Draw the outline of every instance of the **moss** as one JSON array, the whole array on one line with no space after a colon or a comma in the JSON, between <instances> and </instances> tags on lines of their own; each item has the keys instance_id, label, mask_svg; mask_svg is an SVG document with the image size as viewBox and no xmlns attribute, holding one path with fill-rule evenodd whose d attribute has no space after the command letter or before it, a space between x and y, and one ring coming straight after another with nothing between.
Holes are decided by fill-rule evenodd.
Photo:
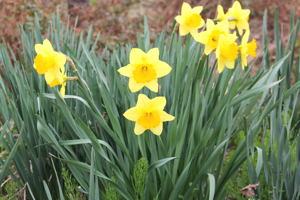
<instances>
[{"instance_id":1,"label":"moss","mask_svg":"<svg viewBox=\"0 0 300 200\"><path fill-rule=\"evenodd\" d=\"M16 194L20 188L20 186L15 182L11 180L12 181L8 181L1 190L2 190L0 196L1 194L0 200L17 200L17 198Z\"/></svg>"},{"instance_id":2,"label":"moss","mask_svg":"<svg viewBox=\"0 0 300 200\"><path fill-rule=\"evenodd\" d=\"M113 185L114 184L108 183L107 184L105 187L105 189L104 200L119 200L120 198L118 193L116 189ZM112 179L111 177L112 181L116 183L116 180L113 176Z\"/></svg>"},{"instance_id":3,"label":"moss","mask_svg":"<svg viewBox=\"0 0 300 200\"><path fill-rule=\"evenodd\" d=\"M64 182L65 194L66 198L69 200L82 200L87 199L78 191L77 186L78 186L77 182L72 176L69 172L66 167L64 167L62 168L62 172L61 174Z\"/></svg>"}]
</instances>

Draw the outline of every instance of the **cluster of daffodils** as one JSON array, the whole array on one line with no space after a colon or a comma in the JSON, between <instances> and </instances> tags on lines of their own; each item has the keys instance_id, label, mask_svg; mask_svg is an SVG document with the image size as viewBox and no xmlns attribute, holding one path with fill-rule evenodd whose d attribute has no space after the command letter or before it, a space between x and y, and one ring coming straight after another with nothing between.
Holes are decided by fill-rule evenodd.
<instances>
[{"instance_id":1,"label":"cluster of daffodils","mask_svg":"<svg viewBox=\"0 0 300 200\"><path fill-rule=\"evenodd\" d=\"M129 64L123 67L118 70L119 73L124 76L129 77L129 88L131 92L137 92L146 87L152 91L157 93L159 89L158 78L165 76L170 73L171 67L165 62L159 60L159 52L158 48L154 48L150 50L146 53L141 50L137 48L133 48L130 53ZM144 94L139 94L136 106L129 109L124 113L125 118L135 122L134 134L139 135L145 132L145 130L150 130L156 135L161 135L163 128L163 121L171 121L175 118L164 111L163 111L166 104L166 98L161 96L150 99Z\"/></svg>"},{"instance_id":2,"label":"cluster of daffodils","mask_svg":"<svg viewBox=\"0 0 300 200\"><path fill-rule=\"evenodd\" d=\"M204 53L208 55L214 50L218 61L218 71L222 72L225 68L234 69L235 61L240 55L243 70L247 64L247 56L256 57L256 40L248 42L250 33L248 21L250 13L249 9L242 9L239 2L235 1L232 7L225 14L222 6L218 6L216 19L207 19L206 24L200 14L204 8L201 5L193 8L187 3L183 3L180 15L174 19L179 23L179 32L181 36L189 34L198 42L205 45ZM146 53L137 48L133 48L130 53L129 64L119 69L118 72L124 76L129 77L129 88L132 93L137 92L146 87L153 92L157 93L159 89L158 79L165 76L170 73L171 67L165 62L159 60L159 52L158 48L153 48ZM150 130L156 135L161 135L163 128L163 122L174 120L174 116L170 115L163 110L166 105L166 98L161 96L150 99L145 94L139 94L136 106L127 110L124 115L127 119L135 122L134 134L139 135L145 132L145 130ZM75 71L77 71L72 61L65 55L54 50L50 42L46 39L42 44L35 44L35 50L37 54L34 60L34 67L39 74L43 74L47 83L50 87L61 85L60 93L64 97L66 84L67 80L76 80L76 77L67 77L65 69L65 64L68 60ZM240 44L236 43L239 38Z\"/></svg>"},{"instance_id":3,"label":"cluster of daffodils","mask_svg":"<svg viewBox=\"0 0 300 200\"><path fill-rule=\"evenodd\" d=\"M187 3L183 3L180 16L176 16L175 20L179 23L179 34L182 36L189 34L198 42L205 45L204 53L208 55L215 50L216 57L218 61L218 71L219 73L223 72L225 66L230 69L234 69L235 61L240 55L243 70L247 65L247 57L249 56L256 57L256 41L254 40L248 43L250 32L249 24L248 22L250 13L250 9L243 9L238 1L235 1L232 6L225 14L223 8L220 4L217 8L217 15L216 19L207 19L206 24L200 14L203 9L202 5L193 8ZM236 42L239 38L240 45Z\"/></svg>"},{"instance_id":4,"label":"cluster of daffodils","mask_svg":"<svg viewBox=\"0 0 300 200\"><path fill-rule=\"evenodd\" d=\"M119 69L119 73L125 76L129 77L129 88L131 92L138 92L144 87L146 87L152 91L157 93L159 89L158 79L170 73L171 67L165 62L159 60L159 52L158 48L154 48L145 53L141 49L133 48L130 53L130 63L126 66ZM173 116L168 114L163 110L166 105L166 98L161 96L150 99L145 94L139 94L136 106L127 110L124 114L125 117L130 120L136 122L134 130L134 133L138 135L142 134L146 130L151 130L156 135L161 135L163 128L163 122L174 120ZM77 80L77 77L67 77L65 66L67 60L76 73L77 72L76 68L72 60L62 53L54 50L49 40L45 39L42 44L35 44L35 50L37 54L34 60L34 67L37 73L44 75L47 84L51 87L61 85L60 92L63 97L65 94L66 81L70 80Z\"/></svg>"},{"instance_id":5,"label":"cluster of daffodils","mask_svg":"<svg viewBox=\"0 0 300 200\"><path fill-rule=\"evenodd\" d=\"M63 53L57 52L54 50L49 40L45 39L42 44L36 44L35 46L35 50L37 54L34 60L34 67L37 72L37 73L41 74L45 76L46 83L51 87L61 85L60 92L63 97L65 95L65 91L66 85L67 80L75 80L78 78L74 77L67 77L65 69L65 64L67 60L67 55L66 57Z\"/></svg>"}]
</instances>

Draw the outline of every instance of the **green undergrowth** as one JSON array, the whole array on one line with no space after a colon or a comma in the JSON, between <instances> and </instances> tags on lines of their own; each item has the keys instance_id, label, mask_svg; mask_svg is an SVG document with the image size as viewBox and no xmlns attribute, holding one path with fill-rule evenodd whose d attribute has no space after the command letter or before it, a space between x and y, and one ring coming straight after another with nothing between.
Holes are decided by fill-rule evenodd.
<instances>
[{"instance_id":1,"label":"green undergrowth","mask_svg":"<svg viewBox=\"0 0 300 200\"><path fill-rule=\"evenodd\" d=\"M19 198L18 193L18 192L21 188L20 185L15 182L16 181L11 180L7 182L0 190L0 200L17 200Z\"/></svg>"}]
</instances>

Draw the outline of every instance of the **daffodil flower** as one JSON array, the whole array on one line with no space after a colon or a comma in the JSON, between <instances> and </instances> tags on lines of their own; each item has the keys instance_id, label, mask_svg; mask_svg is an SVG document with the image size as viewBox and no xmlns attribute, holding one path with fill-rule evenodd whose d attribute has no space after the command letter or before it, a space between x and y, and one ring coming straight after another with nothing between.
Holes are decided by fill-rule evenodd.
<instances>
[{"instance_id":1,"label":"daffodil flower","mask_svg":"<svg viewBox=\"0 0 300 200\"><path fill-rule=\"evenodd\" d=\"M34 60L34 67L36 71L40 74L44 74L45 76L46 83L51 87L57 86L58 85L62 85L60 92L61 92L62 96L64 96L65 92L65 87L67 79L64 66L66 62L66 56L63 54L59 52L54 51L54 50L49 40L45 39L42 44L36 44L35 46L35 50L37 54L37 55Z\"/></svg>"},{"instance_id":2,"label":"daffodil flower","mask_svg":"<svg viewBox=\"0 0 300 200\"><path fill-rule=\"evenodd\" d=\"M237 38L238 37L234 34L230 34L224 35L221 34L219 39L217 48L216 49L216 57L218 60L218 71L219 73L223 72L225 66L230 69L233 69L235 61L238 56L238 46L235 41Z\"/></svg>"},{"instance_id":3,"label":"daffodil flower","mask_svg":"<svg viewBox=\"0 0 300 200\"><path fill-rule=\"evenodd\" d=\"M119 69L118 70L119 73L124 76L129 77L129 88L132 92L136 92L140 90L145 86L154 92L158 92L158 79L169 74L172 68L165 62L159 60L159 49L157 48L150 49L147 53L143 52L142 50L137 48L133 48L130 53L130 63L126 66Z\"/></svg>"},{"instance_id":4,"label":"daffodil flower","mask_svg":"<svg viewBox=\"0 0 300 200\"><path fill-rule=\"evenodd\" d=\"M208 19L206 25L206 31L201 32L195 35L194 38L197 41L205 45L205 48L204 53L207 55L217 47L218 45L220 35L224 35L229 34L229 26L228 21L223 21L216 24L218 25L215 25L213 21L210 19Z\"/></svg>"},{"instance_id":5,"label":"daffodil flower","mask_svg":"<svg viewBox=\"0 0 300 200\"><path fill-rule=\"evenodd\" d=\"M252 41L248 43L249 37L249 31L246 31L242 39L241 44L239 47L240 53L241 54L242 66L243 70L247 64L247 59L248 55L253 56L251 57L256 57L256 48L257 48L256 44L256 40L252 40Z\"/></svg>"},{"instance_id":6,"label":"daffodil flower","mask_svg":"<svg viewBox=\"0 0 300 200\"><path fill-rule=\"evenodd\" d=\"M129 109L123 114L128 120L135 121L135 125L134 132L137 135L143 134L145 130L150 130L156 135L161 135L163 128L163 122L166 121L171 121L175 119L175 117L169 114L164 111L163 110L166 104L166 98L164 97L156 97L152 99L149 99L146 95L142 94L139 94L138 99L136 106Z\"/></svg>"},{"instance_id":7,"label":"daffodil flower","mask_svg":"<svg viewBox=\"0 0 300 200\"><path fill-rule=\"evenodd\" d=\"M250 13L250 10L248 9L243 9L241 8L241 4L237 1L236 1L232 4L234 5L230 8L229 9L226 15L230 23L230 28L233 29L237 28L240 35L241 33L242 35L243 30L249 30L249 26L248 22Z\"/></svg>"},{"instance_id":8,"label":"daffodil flower","mask_svg":"<svg viewBox=\"0 0 300 200\"><path fill-rule=\"evenodd\" d=\"M179 24L179 34L182 36L189 34L193 35L197 33L199 28L203 27L204 25L205 24L203 19L200 14L203 9L203 7L201 6L199 6L192 8L191 7L188 3L184 2L182 5L181 11L181 15L176 16L175 19Z\"/></svg>"},{"instance_id":9,"label":"daffodil flower","mask_svg":"<svg viewBox=\"0 0 300 200\"><path fill-rule=\"evenodd\" d=\"M54 50L49 40L45 39L43 42L43 44L36 44L35 46L35 50L37 54L37 55L34 60L34 67L39 74L44 74L48 72L49 71L56 71L56 70L61 68L66 62L66 56L63 54L59 52L54 51Z\"/></svg>"}]
</instances>

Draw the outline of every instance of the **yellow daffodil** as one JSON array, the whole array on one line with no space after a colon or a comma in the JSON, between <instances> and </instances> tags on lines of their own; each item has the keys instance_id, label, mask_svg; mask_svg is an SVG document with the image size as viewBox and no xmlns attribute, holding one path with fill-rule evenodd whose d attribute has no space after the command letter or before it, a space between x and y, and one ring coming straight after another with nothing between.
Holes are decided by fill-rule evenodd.
<instances>
[{"instance_id":1,"label":"yellow daffodil","mask_svg":"<svg viewBox=\"0 0 300 200\"><path fill-rule=\"evenodd\" d=\"M256 40L252 40L252 41L248 43L249 37L249 31L246 31L242 39L241 44L239 47L241 56L242 64L242 68L244 69L247 64L247 56L249 55L253 57L256 57Z\"/></svg>"},{"instance_id":2,"label":"yellow daffodil","mask_svg":"<svg viewBox=\"0 0 300 200\"><path fill-rule=\"evenodd\" d=\"M229 34L229 28L228 21L224 21L220 22L216 25L214 23L211 19L208 19L206 25L206 31L201 32L195 35L194 38L197 41L205 45L205 48L204 53L207 55L217 47L220 35L224 35Z\"/></svg>"},{"instance_id":3,"label":"yellow daffodil","mask_svg":"<svg viewBox=\"0 0 300 200\"><path fill-rule=\"evenodd\" d=\"M220 35L218 45L216 49L216 57L218 60L218 71L219 73L223 72L225 66L230 69L233 69L235 60L238 56L238 46L235 41L237 38L238 37L234 34L228 34L226 35Z\"/></svg>"},{"instance_id":4,"label":"yellow daffodil","mask_svg":"<svg viewBox=\"0 0 300 200\"><path fill-rule=\"evenodd\" d=\"M188 3L184 2L182 5L181 11L181 15L176 16L175 19L179 24L179 34L182 36L189 34L193 35L197 33L199 28L203 27L205 23L200 14L203 9L203 7L201 6L199 6L192 8L191 7Z\"/></svg>"},{"instance_id":5,"label":"yellow daffodil","mask_svg":"<svg viewBox=\"0 0 300 200\"><path fill-rule=\"evenodd\" d=\"M135 125L134 132L137 136L138 135L142 134L145 130L150 130L156 135L161 135L163 128L163 122L166 121L171 121L175 119L175 117L171 115L170 115L164 111L163 110L166 104L166 98L164 97L156 97L152 99L149 99L146 95L142 94L138 94L138 100L136 106L129 109L123 114L128 120L135 121Z\"/></svg>"},{"instance_id":6,"label":"yellow daffodil","mask_svg":"<svg viewBox=\"0 0 300 200\"><path fill-rule=\"evenodd\" d=\"M227 16L230 23L230 28L233 29L237 28L240 34L242 34L242 31L245 30L249 30L249 26L248 22L250 13L250 10L248 9L243 9L241 8L241 4L237 1L235 1L232 7L228 9Z\"/></svg>"},{"instance_id":7,"label":"yellow daffodil","mask_svg":"<svg viewBox=\"0 0 300 200\"><path fill-rule=\"evenodd\" d=\"M45 76L46 83L51 87L57 86L58 85L62 85L61 90L60 90L63 97L65 93L65 83L67 79L65 72L65 68L64 66L66 62L66 56L63 54L59 52L54 51L54 50L49 40L45 40L44 39L43 44L36 44L35 46L35 50L37 54L37 55L34 60L34 67L39 74L44 74Z\"/></svg>"},{"instance_id":8,"label":"yellow daffodil","mask_svg":"<svg viewBox=\"0 0 300 200\"><path fill-rule=\"evenodd\" d=\"M124 76L129 77L129 88L132 92L136 92L140 90L145 86L154 92L158 92L158 78L165 76L170 73L172 68L165 62L159 60L159 48L154 48L150 50L146 53L141 50L137 48L133 48L130 53L130 59L129 57L130 62L127 66L123 67L118 70L119 73Z\"/></svg>"},{"instance_id":9,"label":"yellow daffodil","mask_svg":"<svg viewBox=\"0 0 300 200\"><path fill-rule=\"evenodd\" d=\"M59 69L66 63L66 56L63 54L59 52L54 51L54 50L49 40L45 39L43 42L43 44L36 44L35 46L35 50L37 54L37 55L34 60L34 67L39 74L44 74L49 71Z\"/></svg>"},{"instance_id":10,"label":"yellow daffodil","mask_svg":"<svg viewBox=\"0 0 300 200\"><path fill-rule=\"evenodd\" d=\"M226 21L227 20L227 16L224 12L224 10L222 6L220 5L218 5L217 8L217 15L216 20L220 22L222 21Z\"/></svg>"}]
</instances>

